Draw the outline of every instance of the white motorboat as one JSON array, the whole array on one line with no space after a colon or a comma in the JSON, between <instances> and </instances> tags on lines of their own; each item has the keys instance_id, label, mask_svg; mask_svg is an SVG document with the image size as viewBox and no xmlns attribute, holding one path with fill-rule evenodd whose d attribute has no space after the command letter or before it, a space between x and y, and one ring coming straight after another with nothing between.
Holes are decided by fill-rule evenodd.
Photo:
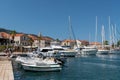
<instances>
[{"instance_id":1,"label":"white motorboat","mask_svg":"<svg viewBox=\"0 0 120 80\"><path fill-rule=\"evenodd\" d=\"M43 58L31 57L24 57L18 56L15 60L16 62L21 64L22 63L33 63L35 61L41 61L42 59Z\"/></svg>"},{"instance_id":2,"label":"white motorboat","mask_svg":"<svg viewBox=\"0 0 120 80\"><path fill-rule=\"evenodd\" d=\"M65 49L62 47L58 45L53 45L51 46L54 51L58 53L54 55L56 56L60 56L69 57L75 57L77 53L77 51L70 49Z\"/></svg>"},{"instance_id":3,"label":"white motorboat","mask_svg":"<svg viewBox=\"0 0 120 80\"><path fill-rule=\"evenodd\" d=\"M60 55L66 57L75 57L77 53L77 51L73 50L66 50L62 51L59 51Z\"/></svg>"},{"instance_id":4,"label":"white motorboat","mask_svg":"<svg viewBox=\"0 0 120 80\"><path fill-rule=\"evenodd\" d=\"M97 55L98 54L108 54L109 52L109 50L105 49L98 49Z\"/></svg>"},{"instance_id":5,"label":"white motorboat","mask_svg":"<svg viewBox=\"0 0 120 80\"><path fill-rule=\"evenodd\" d=\"M80 51L82 55L96 55L97 51L98 51L97 48L93 47L86 47L86 46L82 49L80 50L82 51Z\"/></svg>"},{"instance_id":6,"label":"white motorboat","mask_svg":"<svg viewBox=\"0 0 120 80\"><path fill-rule=\"evenodd\" d=\"M39 61L34 61L34 63L22 63L23 68L24 70L37 71L60 71L62 68L62 66L56 62L54 58L46 58L42 60L38 62Z\"/></svg>"},{"instance_id":7,"label":"white motorboat","mask_svg":"<svg viewBox=\"0 0 120 80\"><path fill-rule=\"evenodd\" d=\"M38 52L44 56L49 57L56 56L54 54L58 53L56 52L50 47L43 47L45 48L40 48L40 52Z\"/></svg>"},{"instance_id":8,"label":"white motorboat","mask_svg":"<svg viewBox=\"0 0 120 80\"><path fill-rule=\"evenodd\" d=\"M109 53L114 54L120 54L120 49L111 49L109 52Z\"/></svg>"},{"instance_id":9,"label":"white motorboat","mask_svg":"<svg viewBox=\"0 0 120 80\"><path fill-rule=\"evenodd\" d=\"M38 51L36 52L32 52L24 54L24 56L16 56L18 57L14 60L18 63L28 62L27 61L29 62L36 59L41 59L37 57L40 57L40 55ZM42 58L42 55L41 56Z\"/></svg>"}]
</instances>

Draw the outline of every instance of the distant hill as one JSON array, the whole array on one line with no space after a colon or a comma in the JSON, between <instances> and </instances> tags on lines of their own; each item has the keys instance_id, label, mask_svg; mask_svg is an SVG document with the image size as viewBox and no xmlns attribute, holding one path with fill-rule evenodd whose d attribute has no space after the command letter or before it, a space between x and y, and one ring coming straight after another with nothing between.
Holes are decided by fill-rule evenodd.
<instances>
[{"instance_id":1,"label":"distant hill","mask_svg":"<svg viewBox=\"0 0 120 80\"><path fill-rule=\"evenodd\" d=\"M1 28L0 27L0 32L5 32L10 34L12 30ZM47 38L53 40L54 40L54 39L48 36L44 36L42 37ZM30 34L32 35L37 37L38 36L34 34ZM17 32L15 33L21 33L19 32L15 31ZM26 33L22 32L24 33L22 34L28 34Z\"/></svg>"},{"instance_id":2,"label":"distant hill","mask_svg":"<svg viewBox=\"0 0 120 80\"><path fill-rule=\"evenodd\" d=\"M5 28L0 28L0 32L4 32L9 33L13 30L3 29Z\"/></svg>"},{"instance_id":3,"label":"distant hill","mask_svg":"<svg viewBox=\"0 0 120 80\"><path fill-rule=\"evenodd\" d=\"M56 40L48 36L42 36L42 38L45 38L51 40ZM38 35L33 34L29 34L36 37L38 37Z\"/></svg>"},{"instance_id":4,"label":"distant hill","mask_svg":"<svg viewBox=\"0 0 120 80\"><path fill-rule=\"evenodd\" d=\"M56 40L48 36L43 36L43 37L48 39L51 40Z\"/></svg>"}]
</instances>

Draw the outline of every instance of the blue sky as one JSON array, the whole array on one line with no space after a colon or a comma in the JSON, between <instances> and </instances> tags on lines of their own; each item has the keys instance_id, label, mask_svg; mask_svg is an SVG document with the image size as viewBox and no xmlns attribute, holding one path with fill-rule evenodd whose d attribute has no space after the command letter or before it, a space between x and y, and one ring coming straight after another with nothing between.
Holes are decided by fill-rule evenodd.
<instances>
[{"instance_id":1,"label":"blue sky","mask_svg":"<svg viewBox=\"0 0 120 80\"><path fill-rule=\"evenodd\" d=\"M118 29L120 29L120 5L119 6L120 2L119 0L0 0L0 27L8 29L15 30L19 32L30 33L37 34L40 32L45 36L49 36L55 38L55 39L58 38L62 40L64 39L68 39L69 37L69 28L68 16L71 16L72 27L73 27L76 38L82 40L87 40L94 41L95 37L95 23L96 15L98 18L98 41L101 41L101 29L102 23L105 27L106 39L108 39L108 16L112 17L111 18L111 22L112 24L116 24ZM89 37L90 34L90 39Z\"/></svg>"}]
</instances>

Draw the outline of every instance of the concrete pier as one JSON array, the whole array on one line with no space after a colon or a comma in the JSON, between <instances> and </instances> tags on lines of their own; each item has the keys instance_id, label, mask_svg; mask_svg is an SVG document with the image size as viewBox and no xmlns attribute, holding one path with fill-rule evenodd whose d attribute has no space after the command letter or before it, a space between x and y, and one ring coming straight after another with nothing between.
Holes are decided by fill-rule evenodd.
<instances>
[{"instance_id":1,"label":"concrete pier","mask_svg":"<svg viewBox=\"0 0 120 80\"><path fill-rule=\"evenodd\" d=\"M4 60L0 60L0 80L14 80L14 77L12 65L11 61L8 60L4 58Z\"/></svg>"}]
</instances>

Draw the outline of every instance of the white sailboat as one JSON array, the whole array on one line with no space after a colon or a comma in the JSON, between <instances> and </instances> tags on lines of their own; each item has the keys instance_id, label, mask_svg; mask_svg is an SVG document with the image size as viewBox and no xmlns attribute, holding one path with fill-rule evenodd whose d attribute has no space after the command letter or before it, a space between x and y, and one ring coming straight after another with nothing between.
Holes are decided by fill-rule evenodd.
<instances>
[{"instance_id":1,"label":"white sailboat","mask_svg":"<svg viewBox=\"0 0 120 80\"><path fill-rule=\"evenodd\" d=\"M108 54L109 52L109 50L105 48L104 44L105 38L105 36L104 25L102 25L102 30L101 34L102 38L102 47L100 48L98 48L98 50L97 54Z\"/></svg>"},{"instance_id":2,"label":"white sailboat","mask_svg":"<svg viewBox=\"0 0 120 80\"><path fill-rule=\"evenodd\" d=\"M65 50L59 50L59 54L60 52L61 56L68 57L75 57L77 55L77 51L73 49L65 49L67 50L63 49ZM69 17L69 29L70 41L73 36L74 40L76 40L75 35L72 28L71 19L69 15L68 19ZM66 45L69 46L71 47L71 45ZM56 47L57 47L57 46L56 45Z\"/></svg>"},{"instance_id":3,"label":"white sailboat","mask_svg":"<svg viewBox=\"0 0 120 80\"><path fill-rule=\"evenodd\" d=\"M112 48L110 45L110 49L109 53L116 54L120 54L120 50L119 47L118 49L116 45L117 43L116 39L115 41L116 31L116 24L114 29L113 25L112 24L112 33L114 34L111 34L112 38L111 41L112 39L112 45L113 43Z\"/></svg>"},{"instance_id":4,"label":"white sailboat","mask_svg":"<svg viewBox=\"0 0 120 80\"><path fill-rule=\"evenodd\" d=\"M97 51L98 51L96 47L97 46L83 46L85 47L81 48L80 53L83 55L96 55ZM97 15L96 17L96 38L97 36ZM89 38L90 39L90 35ZM97 41L97 38L96 39ZM90 41L91 40L89 40L89 41Z\"/></svg>"},{"instance_id":5,"label":"white sailboat","mask_svg":"<svg viewBox=\"0 0 120 80\"><path fill-rule=\"evenodd\" d=\"M111 27L110 19L110 15L109 17L109 46L110 48L109 53L112 54L110 53L115 54L120 54L120 49L115 46L116 42L118 41L116 39L115 41L116 33L116 24L114 28L113 24ZM112 45L113 43L113 47Z\"/></svg>"}]
</instances>

